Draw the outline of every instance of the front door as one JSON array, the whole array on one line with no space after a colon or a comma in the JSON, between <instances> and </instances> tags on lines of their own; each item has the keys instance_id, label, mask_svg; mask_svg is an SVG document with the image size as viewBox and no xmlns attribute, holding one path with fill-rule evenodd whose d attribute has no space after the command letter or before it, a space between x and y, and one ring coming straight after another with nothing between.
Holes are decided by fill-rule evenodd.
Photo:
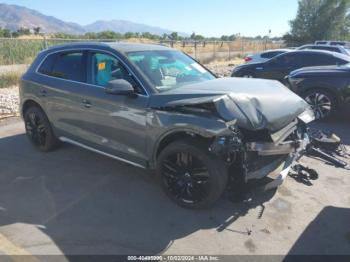
<instances>
[{"instance_id":1,"label":"front door","mask_svg":"<svg viewBox=\"0 0 350 262\"><path fill-rule=\"evenodd\" d=\"M90 51L88 57L88 67L87 71L89 87L83 98L85 103L84 118L89 120L90 129L89 131L93 134L90 139L93 147L104 152L135 163L145 166L147 161L146 152L146 135L147 131L146 118L148 101L148 97L141 86L118 58L113 55L108 53ZM107 94L105 91L108 82L117 79L123 79L131 83L135 90L135 95L131 96Z\"/></svg>"}]
</instances>

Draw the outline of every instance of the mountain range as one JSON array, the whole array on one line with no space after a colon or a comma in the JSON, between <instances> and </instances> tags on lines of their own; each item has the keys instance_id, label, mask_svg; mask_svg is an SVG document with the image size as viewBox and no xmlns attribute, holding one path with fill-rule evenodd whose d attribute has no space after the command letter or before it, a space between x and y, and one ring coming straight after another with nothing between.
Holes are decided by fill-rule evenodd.
<instances>
[{"instance_id":1,"label":"mountain range","mask_svg":"<svg viewBox=\"0 0 350 262\"><path fill-rule=\"evenodd\" d=\"M148 32L152 34L161 35L165 33L168 34L174 31L162 28L123 20L108 20L110 21L99 20L91 24L85 25L80 25L76 23L68 22L63 21L55 17L45 15L37 11L22 6L3 4L0 3L0 27L9 29L15 31L22 27L32 29L35 27L41 27L41 32L49 34L61 32L71 34L81 34L87 32L91 32L112 31L121 33L132 32ZM183 33L179 33L179 35L187 36L189 34Z\"/></svg>"}]
</instances>

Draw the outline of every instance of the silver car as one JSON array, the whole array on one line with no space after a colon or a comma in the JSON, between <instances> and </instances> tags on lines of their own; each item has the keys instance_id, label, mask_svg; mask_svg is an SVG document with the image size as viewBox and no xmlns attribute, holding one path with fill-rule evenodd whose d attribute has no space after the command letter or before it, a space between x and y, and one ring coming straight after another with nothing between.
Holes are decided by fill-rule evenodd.
<instances>
[{"instance_id":1,"label":"silver car","mask_svg":"<svg viewBox=\"0 0 350 262\"><path fill-rule=\"evenodd\" d=\"M269 50L259 53L251 54L247 55L244 59L246 63L259 63L264 62L276 56L286 52L291 51L291 49L275 49L273 50Z\"/></svg>"},{"instance_id":2,"label":"silver car","mask_svg":"<svg viewBox=\"0 0 350 262\"><path fill-rule=\"evenodd\" d=\"M339 53L346 55L350 55L350 50L342 46L338 45L323 45L319 44L315 45L311 44L306 44L308 45L304 45L296 49L299 50L322 50L334 52Z\"/></svg>"}]
</instances>

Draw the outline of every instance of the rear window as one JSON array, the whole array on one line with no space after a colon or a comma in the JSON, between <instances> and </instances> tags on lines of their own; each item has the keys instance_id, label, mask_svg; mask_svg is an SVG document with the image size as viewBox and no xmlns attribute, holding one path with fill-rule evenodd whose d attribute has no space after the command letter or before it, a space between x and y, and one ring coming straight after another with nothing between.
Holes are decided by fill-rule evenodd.
<instances>
[{"instance_id":1,"label":"rear window","mask_svg":"<svg viewBox=\"0 0 350 262\"><path fill-rule=\"evenodd\" d=\"M331 42L330 45L337 45L344 46L347 44L344 42L340 42L334 41L336 42Z\"/></svg>"},{"instance_id":2,"label":"rear window","mask_svg":"<svg viewBox=\"0 0 350 262\"><path fill-rule=\"evenodd\" d=\"M318 45L327 44L327 41L316 41L315 44Z\"/></svg>"},{"instance_id":3,"label":"rear window","mask_svg":"<svg viewBox=\"0 0 350 262\"><path fill-rule=\"evenodd\" d=\"M52 54L47 57L39 68L38 72L46 75L55 77L74 81L85 82L86 78L85 68L83 59L84 59L84 52L68 52L70 53L64 52L66 53L58 53Z\"/></svg>"}]
</instances>

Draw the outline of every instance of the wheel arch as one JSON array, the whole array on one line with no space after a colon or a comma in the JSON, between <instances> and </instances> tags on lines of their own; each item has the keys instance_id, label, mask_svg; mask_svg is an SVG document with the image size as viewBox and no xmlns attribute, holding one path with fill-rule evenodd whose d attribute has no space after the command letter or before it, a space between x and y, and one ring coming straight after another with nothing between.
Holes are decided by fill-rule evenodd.
<instances>
[{"instance_id":1,"label":"wheel arch","mask_svg":"<svg viewBox=\"0 0 350 262\"><path fill-rule=\"evenodd\" d=\"M205 136L198 131L190 130L182 129L184 130L174 130L166 133L160 137L156 143L152 153L152 161L151 166L155 167L157 159L159 155L162 151L167 146L173 142L178 140L189 139L198 139L208 143L210 142L212 137L209 137Z\"/></svg>"},{"instance_id":2,"label":"wheel arch","mask_svg":"<svg viewBox=\"0 0 350 262\"><path fill-rule=\"evenodd\" d=\"M30 107L35 106L39 108L44 112L44 111L42 107L39 103L32 99L27 99L23 104L21 108L21 114L23 117L25 113Z\"/></svg>"}]
</instances>

